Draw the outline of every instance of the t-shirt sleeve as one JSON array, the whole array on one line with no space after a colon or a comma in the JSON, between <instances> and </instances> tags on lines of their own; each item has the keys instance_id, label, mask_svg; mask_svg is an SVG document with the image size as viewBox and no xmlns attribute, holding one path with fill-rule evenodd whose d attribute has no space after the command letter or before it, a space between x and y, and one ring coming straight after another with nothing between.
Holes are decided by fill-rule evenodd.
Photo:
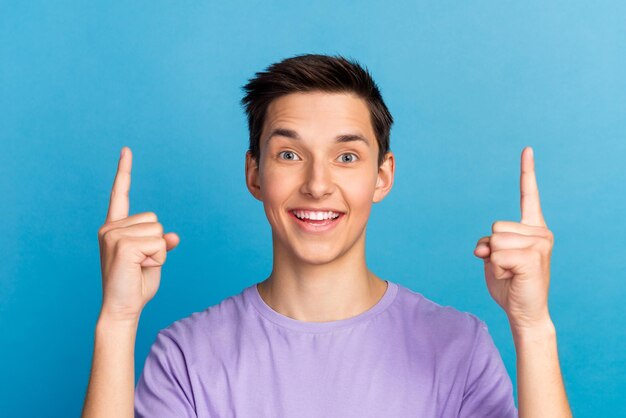
<instances>
[{"instance_id":1,"label":"t-shirt sleeve","mask_svg":"<svg viewBox=\"0 0 626 418\"><path fill-rule=\"evenodd\" d=\"M172 417L183 418L196 416L190 380L183 352L174 339L169 336L162 330L158 334L151 348L135 390L134 407L136 418L151 417L167 418Z\"/></svg>"},{"instance_id":2,"label":"t-shirt sleeve","mask_svg":"<svg viewBox=\"0 0 626 418\"><path fill-rule=\"evenodd\" d=\"M484 321L480 319L474 349L470 359L470 364L461 407L458 418L478 417L483 418L518 418L518 412L514 401L512 383L498 350L495 345Z\"/></svg>"}]
</instances>

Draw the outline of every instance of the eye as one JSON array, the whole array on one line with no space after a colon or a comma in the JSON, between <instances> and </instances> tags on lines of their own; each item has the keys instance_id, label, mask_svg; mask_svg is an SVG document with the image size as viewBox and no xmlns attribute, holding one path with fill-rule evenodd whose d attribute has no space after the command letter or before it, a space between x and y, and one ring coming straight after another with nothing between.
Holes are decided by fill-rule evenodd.
<instances>
[{"instance_id":1,"label":"eye","mask_svg":"<svg viewBox=\"0 0 626 418\"><path fill-rule=\"evenodd\" d=\"M287 160L294 160L294 157L298 155L291 151L283 151L278 154L279 156L283 154L284 154L291 156L285 159Z\"/></svg>"},{"instance_id":2,"label":"eye","mask_svg":"<svg viewBox=\"0 0 626 418\"><path fill-rule=\"evenodd\" d=\"M358 161L358 158L356 154L352 153L345 153L341 155L343 156L341 157L346 156L350 156L350 155L356 158ZM342 162L353 162L354 160L354 158L351 160L347 160L342 158Z\"/></svg>"}]
</instances>

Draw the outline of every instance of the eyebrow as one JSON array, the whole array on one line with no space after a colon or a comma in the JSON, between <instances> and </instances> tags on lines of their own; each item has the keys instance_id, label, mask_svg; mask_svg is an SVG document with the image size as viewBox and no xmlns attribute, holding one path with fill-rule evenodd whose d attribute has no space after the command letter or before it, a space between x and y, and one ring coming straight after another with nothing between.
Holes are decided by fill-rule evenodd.
<instances>
[{"instance_id":1,"label":"eyebrow","mask_svg":"<svg viewBox=\"0 0 626 418\"><path fill-rule=\"evenodd\" d=\"M267 139L267 144L275 136L280 136L295 140L301 140L301 138L296 131L289 129L281 128L277 128L272 130ZM354 141L360 141L364 142L367 146L371 146L369 142L364 136L357 134L343 134L335 137L335 143L342 143Z\"/></svg>"}]
</instances>

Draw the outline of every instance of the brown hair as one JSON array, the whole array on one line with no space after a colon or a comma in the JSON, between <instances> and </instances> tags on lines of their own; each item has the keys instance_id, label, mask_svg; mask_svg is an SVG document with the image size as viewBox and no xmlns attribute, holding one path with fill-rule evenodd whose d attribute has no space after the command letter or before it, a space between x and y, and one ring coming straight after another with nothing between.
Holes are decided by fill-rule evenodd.
<instances>
[{"instance_id":1,"label":"brown hair","mask_svg":"<svg viewBox=\"0 0 626 418\"><path fill-rule=\"evenodd\" d=\"M243 88L246 94L241 101L247 115L249 131L249 151L258 165L260 154L260 138L267 109L271 102L281 96L292 93L318 91L333 93L353 93L365 100L368 106L379 150L378 163L379 168L390 146L390 131L393 119L383 100L379 90L370 73L355 61L343 57L314 54L307 54L292 57L271 65L263 72L258 72Z\"/></svg>"}]
</instances>

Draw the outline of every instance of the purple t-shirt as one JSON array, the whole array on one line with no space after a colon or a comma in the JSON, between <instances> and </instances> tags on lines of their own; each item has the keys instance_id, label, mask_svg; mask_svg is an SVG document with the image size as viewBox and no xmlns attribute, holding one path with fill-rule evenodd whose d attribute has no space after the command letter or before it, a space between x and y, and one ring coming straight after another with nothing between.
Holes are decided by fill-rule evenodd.
<instances>
[{"instance_id":1,"label":"purple t-shirt","mask_svg":"<svg viewBox=\"0 0 626 418\"><path fill-rule=\"evenodd\" d=\"M159 332L147 358L135 391L135 417L220 417L268 418L373 417L455 417L506 418L519 416L514 401L511 380L484 322L472 314L440 305L401 285L389 281L386 293L372 308L354 317L330 322L307 322L293 319L276 312L263 301L255 284L213 306L177 321Z\"/></svg>"}]
</instances>

